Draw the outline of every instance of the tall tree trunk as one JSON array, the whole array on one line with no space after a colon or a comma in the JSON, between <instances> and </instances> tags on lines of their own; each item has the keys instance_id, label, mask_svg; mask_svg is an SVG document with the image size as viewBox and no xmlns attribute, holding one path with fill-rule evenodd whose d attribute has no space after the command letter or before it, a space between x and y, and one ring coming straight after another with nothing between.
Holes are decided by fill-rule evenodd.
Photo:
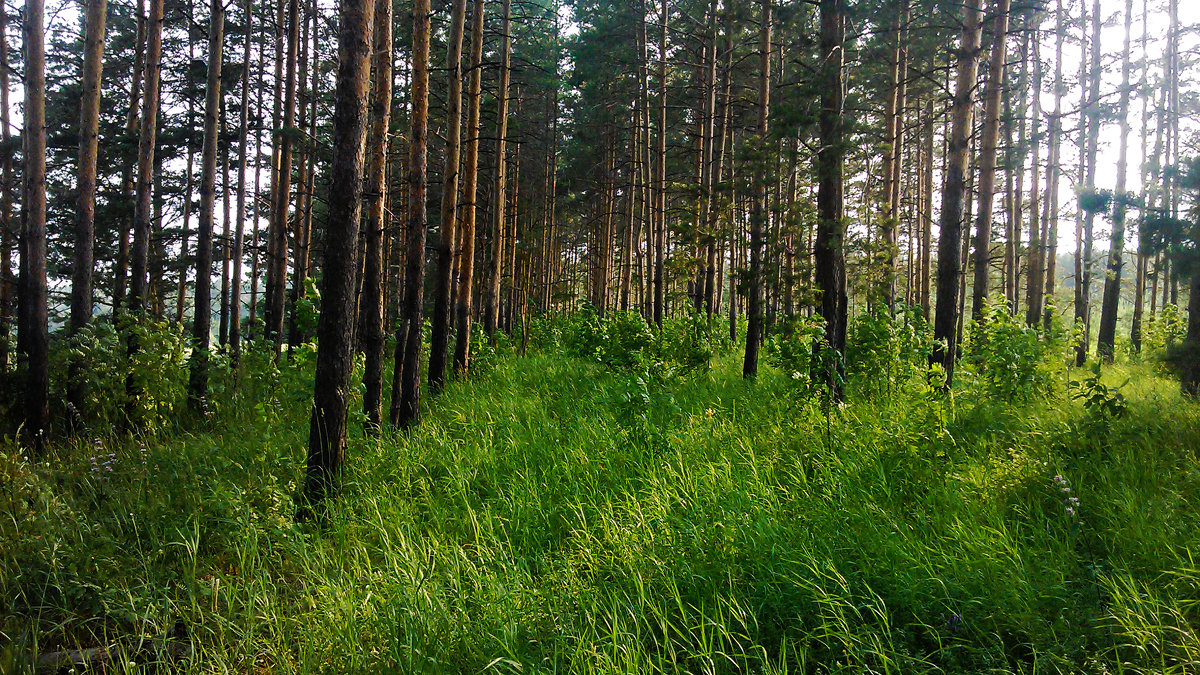
<instances>
[{"instance_id":1,"label":"tall tree trunk","mask_svg":"<svg viewBox=\"0 0 1200 675\"><path fill-rule=\"evenodd\" d=\"M820 312L825 324L825 344L830 357L824 359L814 358L815 375L824 381L833 400L841 400L847 320L847 301L844 244L845 225L843 221L844 199L843 169L844 155L844 134L842 69L844 61L845 10L841 0L820 0L820 68L818 76L821 92L821 105L818 123L820 142L817 154L817 230L814 246L815 282L821 293Z\"/></svg>"},{"instance_id":2,"label":"tall tree trunk","mask_svg":"<svg viewBox=\"0 0 1200 675\"><path fill-rule=\"evenodd\" d=\"M366 419L366 431L373 435L381 428L383 388L383 357L385 342L383 319L383 238L385 227L386 154L392 95L392 21L390 0L377 0L374 18L373 78L370 97L370 126L368 139L366 188L367 214L364 222L365 236L364 241L363 294L361 306L365 358L364 383L364 411Z\"/></svg>"},{"instance_id":3,"label":"tall tree trunk","mask_svg":"<svg viewBox=\"0 0 1200 675\"><path fill-rule=\"evenodd\" d=\"M0 11L0 374L6 373L9 367L10 342L14 285L12 255L15 239L12 218L12 197L13 169L10 127L7 26L7 11Z\"/></svg>"},{"instance_id":4,"label":"tall tree trunk","mask_svg":"<svg viewBox=\"0 0 1200 675\"><path fill-rule=\"evenodd\" d=\"M750 379L756 377L758 370L758 356L763 330L762 286L763 282L763 239L767 216L767 157L763 156L755 169L753 212L751 216L748 315L748 327L743 366L743 378ZM759 28L758 126L756 143L761 148L767 148L770 93L771 15L771 0L762 0ZM823 28L822 37L823 54L829 54L831 50L825 50L825 35ZM838 57L841 53L839 42Z\"/></svg>"},{"instance_id":5,"label":"tall tree trunk","mask_svg":"<svg viewBox=\"0 0 1200 675\"><path fill-rule=\"evenodd\" d=\"M667 30L669 18L668 0L661 0L659 52L659 66L658 70L660 122L659 126L655 185L656 191L654 250L654 289L653 316L655 324L661 329L663 323L665 292L664 276L665 272L665 234L667 222L666 211L666 147L667 125Z\"/></svg>"},{"instance_id":6,"label":"tall tree trunk","mask_svg":"<svg viewBox=\"0 0 1200 675\"><path fill-rule=\"evenodd\" d=\"M1200 265L1196 265L1192 270L1189 287L1188 322L1184 345L1183 358L1187 359L1181 381L1181 391L1186 395L1192 397L1200 396Z\"/></svg>"},{"instance_id":7,"label":"tall tree trunk","mask_svg":"<svg viewBox=\"0 0 1200 675\"><path fill-rule=\"evenodd\" d=\"M446 141L440 221L439 244L437 248L438 263L433 311L428 379L431 392L436 393L444 386L450 327L450 298L455 252L461 128L462 84L461 59L466 7L466 0L454 0L451 26L447 44L447 67L448 89Z\"/></svg>"},{"instance_id":8,"label":"tall tree trunk","mask_svg":"<svg viewBox=\"0 0 1200 675\"><path fill-rule=\"evenodd\" d=\"M964 190L968 160L969 138L973 125L973 93L976 79L981 36L981 0L965 0L963 20L963 31L957 57L957 74L951 113L951 127L940 223L937 288L934 329L937 342L930 357L930 364L940 364L945 370L945 387L951 387L957 348L957 303L965 195Z\"/></svg>"},{"instance_id":9,"label":"tall tree trunk","mask_svg":"<svg viewBox=\"0 0 1200 675\"><path fill-rule=\"evenodd\" d=\"M146 47L148 30L145 9L145 0L138 0L135 54L131 79L129 103L126 112L125 129L126 138L133 140L139 127L139 108L145 71ZM112 296L113 315L115 315L126 306L126 299L128 284L131 230L133 229L133 219L122 221L118 238L118 250ZM130 163L123 172L122 195L127 204L135 202L136 161Z\"/></svg>"},{"instance_id":10,"label":"tall tree trunk","mask_svg":"<svg viewBox=\"0 0 1200 675\"><path fill-rule=\"evenodd\" d=\"M230 159L231 149L228 141L222 140L217 151L221 154L222 172L221 188L222 204L222 233L220 237L220 261L221 265L219 318L218 329L218 344L222 349L227 348L230 311L230 243L232 239L230 228L231 223L230 200ZM219 138L224 139L228 137L226 111L223 97L220 106Z\"/></svg>"},{"instance_id":11,"label":"tall tree trunk","mask_svg":"<svg viewBox=\"0 0 1200 675\"><path fill-rule=\"evenodd\" d=\"M339 55L333 126L333 148L321 284L323 304L318 321L318 349L304 491L309 509L338 494L344 459L347 413L354 356L352 336L354 287L357 267L359 221L361 214L362 182L372 39L373 10L377 0L341 0L339 22Z\"/></svg>"},{"instance_id":12,"label":"tall tree trunk","mask_svg":"<svg viewBox=\"0 0 1200 675\"><path fill-rule=\"evenodd\" d=\"M288 331L287 340L289 353L303 340L296 310L299 300L305 296L308 261L308 244L312 196L309 187L315 165L311 160L314 153L302 145L297 159L298 167L296 179L296 203L291 229L294 245L292 249L292 282L288 288L286 305L289 309L287 325ZM308 94L309 48L310 26L308 10L315 15L316 7L310 4L305 7L306 13L300 16L301 33L298 50L299 65L297 102L298 112L296 135L308 133L306 117L308 111L307 98L317 98ZM318 69L314 66L314 74Z\"/></svg>"},{"instance_id":13,"label":"tall tree trunk","mask_svg":"<svg viewBox=\"0 0 1200 675\"><path fill-rule=\"evenodd\" d=\"M1004 88L1009 0L994 0L991 9L993 13L991 31L992 40L986 88L984 94L985 115L979 161L980 166L979 187L979 207L977 211L973 289L972 298L972 318L977 322L982 322L984 305L988 294L991 259L991 239L995 168L1000 121L1001 96Z\"/></svg>"},{"instance_id":14,"label":"tall tree trunk","mask_svg":"<svg viewBox=\"0 0 1200 675\"><path fill-rule=\"evenodd\" d=\"M1057 270L1057 249L1059 206L1058 186L1061 173L1060 162L1062 124L1063 56L1065 27L1062 0L1056 0L1056 17L1054 111L1048 122L1050 142L1046 183L1047 189L1044 206L1043 225L1046 235L1043 239L1046 248L1044 272L1043 323L1045 329L1049 330L1052 324Z\"/></svg>"},{"instance_id":15,"label":"tall tree trunk","mask_svg":"<svg viewBox=\"0 0 1200 675\"><path fill-rule=\"evenodd\" d=\"M98 134L101 78L103 65L107 0L87 0L85 17L85 52L81 76L82 84L78 175L76 193L75 245L71 293L70 333L74 335L88 324L92 316L95 225L95 203L97 176ZM77 416L82 414L86 389L79 362L72 360L68 378L68 400Z\"/></svg>"},{"instance_id":16,"label":"tall tree trunk","mask_svg":"<svg viewBox=\"0 0 1200 675\"><path fill-rule=\"evenodd\" d=\"M454 357L454 372L460 375L467 373L469 368L473 297L475 242L475 229L478 189L478 168L482 79L484 0L472 0L471 72L468 88L468 103L466 153L463 169L464 175L462 232L461 237L463 245L460 254L459 287L456 310L456 341Z\"/></svg>"},{"instance_id":17,"label":"tall tree trunk","mask_svg":"<svg viewBox=\"0 0 1200 675\"><path fill-rule=\"evenodd\" d=\"M262 132L263 108L265 93L265 57L266 51L265 45L260 45L257 68L259 83L256 93L255 116L258 125L255 134L254 190L251 205L252 226L251 231L251 252L250 295L248 317L248 325L253 332L258 317L260 266L262 244L260 234L261 199L262 152L263 136ZM255 337L252 332L249 337Z\"/></svg>"},{"instance_id":18,"label":"tall tree trunk","mask_svg":"<svg viewBox=\"0 0 1200 675\"><path fill-rule=\"evenodd\" d=\"M282 120L278 142L278 169L273 187L273 198L270 222L268 228L268 261L266 299L264 311L265 337L279 345L284 339L283 330L287 274L287 231L291 197L292 149L297 91L297 58L299 43L299 0L287 0L287 53L283 97Z\"/></svg>"},{"instance_id":19,"label":"tall tree trunk","mask_svg":"<svg viewBox=\"0 0 1200 675\"><path fill-rule=\"evenodd\" d=\"M236 211L236 228L232 251L233 265L230 336L231 359L235 369L240 362L241 352L241 302L244 235L244 228L247 215L246 202L249 114L251 37L253 33L253 7L252 0L244 0L243 6L245 15L239 132L238 184Z\"/></svg>"},{"instance_id":20,"label":"tall tree trunk","mask_svg":"<svg viewBox=\"0 0 1200 675\"><path fill-rule=\"evenodd\" d=\"M425 267L427 177L426 172L427 117L429 84L430 0L414 0L413 9L411 101L412 105L408 177L408 251L404 308L404 354L397 353L395 372L400 375L394 379L391 421L394 426L405 428L416 426L420 420L420 366L423 335L423 298ZM509 22L505 11L504 31L507 37ZM500 203L499 209L503 210L503 191L497 198Z\"/></svg>"},{"instance_id":21,"label":"tall tree trunk","mask_svg":"<svg viewBox=\"0 0 1200 675\"><path fill-rule=\"evenodd\" d=\"M931 318L930 287L931 276L933 205L934 132L934 106L933 97L929 97L925 106L923 135L924 141L924 148L923 152L925 160L923 177L924 189L922 200L925 205L925 211L922 217L922 245L920 257L919 287L920 285L919 300L923 316L927 319Z\"/></svg>"},{"instance_id":22,"label":"tall tree trunk","mask_svg":"<svg viewBox=\"0 0 1200 675\"><path fill-rule=\"evenodd\" d=\"M1086 124L1080 124L1086 129L1086 161L1084 185L1085 189L1094 189L1101 116L1099 93L1102 73L1100 37L1101 29L1100 0L1093 0L1091 19L1091 32L1088 82L1085 102L1081 106L1081 114L1086 120ZM1076 364L1082 366L1086 361L1090 346L1091 290L1094 210L1088 210L1084 217L1082 237L1082 250L1077 250L1081 272L1078 291L1076 296L1075 319L1084 325L1080 343L1076 349Z\"/></svg>"},{"instance_id":23,"label":"tall tree trunk","mask_svg":"<svg viewBox=\"0 0 1200 675\"><path fill-rule=\"evenodd\" d=\"M137 167L134 230L131 258L131 279L127 303L130 311L136 314L144 310L148 296L148 271L154 185L153 180L162 55L163 0L151 0L148 27L144 85L139 134L139 151Z\"/></svg>"},{"instance_id":24,"label":"tall tree trunk","mask_svg":"<svg viewBox=\"0 0 1200 675\"><path fill-rule=\"evenodd\" d=\"M1125 199L1128 158L1128 137L1130 130L1128 115L1130 104L1130 48L1133 5L1132 0L1126 0L1125 17L1125 34L1122 64L1122 81L1118 115L1120 127L1119 151L1113 209L1113 220L1097 341L1097 352L1104 361L1111 362L1115 354L1115 337L1123 265L1126 212L1127 205Z\"/></svg>"},{"instance_id":25,"label":"tall tree trunk","mask_svg":"<svg viewBox=\"0 0 1200 675\"><path fill-rule=\"evenodd\" d=\"M511 0L501 0L502 15L499 78L497 93L497 126L494 182L492 211L494 220L488 243L488 268L483 291L484 331L490 336L494 335L498 328L500 304L500 282L503 274L504 242L506 219L507 171L506 150L508 119L508 96L510 73L511 33Z\"/></svg>"},{"instance_id":26,"label":"tall tree trunk","mask_svg":"<svg viewBox=\"0 0 1200 675\"><path fill-rule=\"evenodd\" d=\"M151 0L148 23L144 86L139 127L139 147L136 177L136 195L131 267L131 278L127 304L133 320L137 321L144 310L148 292L148 269L154 185L155 150L159 102L162 53L163 0ZM135 373L131 370L126 377L127 402L126 407L127 422L131 424L141 390ZM128 332L127 339L127 351L131 357L141 350L134 330Z\"/></svg>"},{"instance_id":27,"label":"tall tree trunk","mask_svg":"<svg viewBox=\"0 0 1200 675\"><path fill-rule=\"evenodd\" d=\"M209 34L204 131L202 154L201 199L198 228L197 263L193 333L194 344L190 360L189 405L194 411L203 414L206 406L211 330L211 271L213 259L212 245L214 225L215 185L220 113L222 97L223 27L224 17L223 0L212 0Z\"/></svg>"},{"instance_id":28,"label":"tall tree trunk","mask_svg":"<svg viewBox=\"0 0 1200 675\"><path fill-rule=\"evenodd\" d=\"M1040 35L1041 15L1040 10L1035 10L1030 17L1032 85L1031 137L1032 147L1029 218L1029 268L1026 290L1026 324L1032 327L1038 325L1042 314L1042 294L1044 287L1045 251L1045 240L1040 222L1040 177L1041 163L1040 159L1041 137L1040 127L1042 112L1040 103L1042 87L1042 62L1040 58Z\"/></svg>"},{"instance_id":29,"label":"tall tree trunk","mask_svg":"<svg viewBox=\"0 0 1200 675\"><path fill-rule=\"evenodd\" d=\"M898 0L895 5L890 40L892 44L889 55L891 73L885 116L885 129L887 141L884 157L883 175L884 215L880 224L881 245L884 250L884 265L881 283L883 303L890 310L894 308L895 300L896 232L899 218L899 190L901 151L903 128L901 110L904 104L901 93L905 75L902 64L905 46L903 31L909 0Z\"/></svg>"},{"instance_id":30,"label":"tall tree trunk","mask_svg":"<svg viewBox=\"0 0 1200 675\"><path fill-rule=\"evenodd\" d=\"M49 349L47 297L45 84L44 5L43 0L26 0L24 16L25 81L24 104L24 177L22 201L25 219L22 241L23 247L21 321L19 328L25 336L21 341L24 347L27 369L25 396L25 432L31 439L35 454L42 455L49 419Z\"/></svg>"}]
</instances>

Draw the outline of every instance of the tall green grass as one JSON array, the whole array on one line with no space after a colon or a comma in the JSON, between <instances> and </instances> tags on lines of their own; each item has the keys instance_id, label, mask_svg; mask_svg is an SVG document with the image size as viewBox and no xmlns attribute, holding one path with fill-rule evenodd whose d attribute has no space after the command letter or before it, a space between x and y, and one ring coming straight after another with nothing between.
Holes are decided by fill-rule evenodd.
<instances>
[{"instance_id":1,"label":"tall green grass","mask_svg":"<svg viewBox=\"0 0 1200 675\"><path fill-rule=\"evenodd\" d=\"M1047 396L1002 403L967 369L953 398L938 394L917 377L893 389L854 379L845 407L797 394L793 379L768 367L754 384L741 381L739 357L721 357L710 370L666 379L610 370L551 350L521 358L497 356L493 368L470 382L455 382L433 402L419 431L350 440L344 493L323 529L293 522L308 427L310 360L274 372L261 363L215 400L209 429L142 439L82 439L33 465L6 443L0 464L0 671L21 671L37 653L160 634L179 618L188 625L196 647L188 672L907 673L1200 672L1200 460L1200 407L1181 400L1173 383L1136 364L1105 375L1130 399L1127 417L1100 418L1066 395L1064 368Z\"/></svg>"}]
</instances>

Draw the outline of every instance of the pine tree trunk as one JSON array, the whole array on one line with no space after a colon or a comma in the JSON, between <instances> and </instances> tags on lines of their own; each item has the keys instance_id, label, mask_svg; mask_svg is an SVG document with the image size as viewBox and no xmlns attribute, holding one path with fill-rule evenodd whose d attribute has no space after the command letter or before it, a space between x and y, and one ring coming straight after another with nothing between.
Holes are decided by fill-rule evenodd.
<instances>
[{"instance_id":1,"label":"pine tree trunk","mask_svg":"<svg viewBox=\"0 0 1200 675\"><path fill-rule=\"evenodd\" d=\"M988 295L991 260L991 240L995 169L1000 120L1001 95L1004 88L1009 0L994 0L992 4L991 48L986 88L984 92L984 121L979 160L980 167L979 182L979 207L977 211L972 308L972 318L977 322L982 322L984 305Z\"/></svg>"},{"instance_id":2,"label":"pine tree trunk","mask_svg":"<svg viewBox=\"0 0 1200 675\"><path fill-rule=\"evenodd\" d=\"M133 321L139 320L144 310L148 294L148 270L154 185L155 149L159 103L162 50L163 0L151 0L148 21L144 87L139 125L139 147L136 177L136 196L131 255L131 276L127 305ZM134 424L134 413L142 390L132 369L126 376L127 401L126 406L127 424ZM126 335L128 356L133 356L141 350L135 333L131 331Z\"/></svg>"},{"instance_id":3,"label":"pine tree trunk","mask_svg":"<svg viewBox=\"0 0 1200 675\"><path fill-rule=\"evenodd\" d=\"M1085 187L1094 187L1101 115L1099 94L1101 75L1101 47L1100 43L1101 27L1100 0L1093 0L1092 10L1090 14L1092 33L1090 43L1089 74L1086 98L1081 107L1081 113L1086 119L1085 127L1087 136L1085 154L1086 158L1085 177L1083 183ZM1082 250L1077 250L1081 272L1075 310L1076 322L1083 322L1081 341L1076 350L1076 364L1081 366L1086 362L1090 346L1091 296L1091 286L1093 247L1093 227L1095 212L1090 210L1084 216L1082 240Z\"/></svg>"},{"instance_id":4,"label":"pine tree trunk","mask_svg":"<svg viewBox=\"0 0 1200 675\"><path fill-rule=\"evenodd\" d=\"M462 232L461 237L463 245L460 254L460 267L458 279L458 296L456 304L456 341L453 366L456 374L465 375L469 369L473 298L475 243L475 230L478 190L478 169L482 75L484 11L484 0L473 0L472 12L471 73L468 88L467 137L465 147Z\"/></svg>"},{"instance_id":5,"label":"pine tree trunk","mask_svg":"<svg viewBox=\"0 0 1200 675\"><path fill-rule=\"evenodd\" d=\"M0 11L0 375L7 373L10 361L10 337L12 329L12 309L14 290L12 255L15 241L12 217L12 195L13 173L12 148L10 125L7 25L7 11Z\"/></svg>"},{"instance_id":6,"label":"pine tree trunk","mask_svg":"<svg viewBox=\"0 0 1200 675\"><path fill-rule=\"evenodd\" d=\"M1048 122L1050 141L1046 184L1047 191L1042 222L1046 234L1043 238L1046 247L1044 273L1043 326L1047 331L1052 325L1057 269L1057 249L1059 206L1058 186L1061 173L1060 160L1062 124L1063 59L1064 34L1065 29L1062 0L1056 0L1056 18L1054 111Z\"/></svg>"},{"instance_id":7,"label":"pine tree trunk","mask_svg":"<svg viewBox=\"0 0 1200 675\"><path fill-rule=\"evenodd\" d=\"M254 29L252 0L244 0L243 6L245 15L239 131L238 181L236 211L236 228L232 251L233 269L231 305L233 309L230 319L230 337L231 359L234 369L239 365L241 354L241 312L242 270L244 258L244 228L247 215L246 202L248 147L251 38Z\"/></svg>"},{"instance_id":8,"label":"pine tree trunk","mask_svg":"<svg viewBox=\"0 0 1200 675\"><path fill-rule=\"evenodd\" d=\"M230 229L231 222L230 201L230 158L231 150L229 142L222 140L217 151L221 154L222 170L221 192L222 198L222 233L220 239L220 260L221 266L218 335L218 345L223 349L228 347L230 307L230 244L232 237ZM223 97L220 109L219 138L224 139L228 137L227 128L227 118Z\"/></svg>"},{"instance_id":9,"label":"pine tree trunk","mask_svg":"<svg viewBox=\"0 0 1200 675\"><path fill-rule=\"evenodd\" d=\"M660 55L658 72L660 121L657 141L655 226L654 239L654 290L653 313L654 322L660 329L663 324L665 296L665 234L667 222L666 213L666 161L667 105L666 76L667 70L667 30L669 19L668 0L661 0L659 49Z\"/></svg>"},{"instance_id":10,"label":"pine tree trunk","mask_svg":"<svg viewBox=\"0 0 1200 675\"><path fill-rule=\"evenodd\" d=\"M758 371L758 356L763 330L763 245L764 231L767 219L767 158L763 157L755 169L754 198L751 217L749 291L747 318L748 326L743 365L743 378L748 379L756 378ZM758 123L756 143L760 148L765 148L768 141L768 131L770 92L771 19L772 11L771 0L762 0L759 28ZM839 59L842 52L838 49ZM823 29L822 38L826 38Z\"/></svg>"},{"instance_id":11,"label":"pine tree trunk","mask_svg":"<svg viewBox=\"0 0 1200 675\"><path fill-rule=\"evenodd\" d=\"M131 278L127 303L130 311L136 315L145 309L148 296L148 271L154 185L155 147L159 101L162 52L163 0L151 0L148 23L146 63L139 134L139 153L137 167L134 229L131 256Z\"/></svg>"},{"instance_id":12,"label":"pine tree trunk","mask_svg":"<svg viewBox=\"0 0 1200 675\"><path fill-rule=\"evenodd\" d=\"M450 295L453 276L453 264L457 251L455 251L460 152L462 96L461 92L462 74L461 59L466 7L466 0L454 0L451 26L447 44L447 70L448 86L446 142L441 206L440 239L437 249L438 265L435 281L428 380L431 392L436 393L444 387L450 327Z\"/></svg>"},{"instance_id":13,"label":"pine tree trunk","mask_svg":"<svg viewBox=\"0 0 1200 675\"><path fill-rule=\"evenodd\" d=\"M333 126L333 152L321 282L322 308L318 321L318 349L304 491L309 509L338 494L344 459L347 414L354 357L352 337L354 288L357 265L357 238L361 213L362 183L372 40L372 19L376 0L341 0L339 22L339 55Z\"/></svg>"},{"instance_id":14,"label":"pine tree trunk","mask_svg":"<svg viewBox=\"0 0 1200 675\"><path fill-rule=\"evenodd\" d=\"M1122 81L1118 116L1120 127L1119 151L1116 184L1113 207L1112 228L1097 341L1097 351L1103 361L1111 362L1115 355L1115 339L1124 255L1124 243L1127 205L1125 198L1128 158L1128 138L1130 127L1128 115L1130 104L1130 49L1133 6L1132 0L1126 0L1124 49L1122 63Z\"/></svg>"},{"instance_id":15,"label":"pine tree trunk","mask_svg":"<svg viewBox=\"0 0 1200 675\"><path fill-rule=\"evenodd\" d=\"M386 341L383 322L383 278L386 172L386 155L392 94L392 58L391 5L389 0L378 0L375 8L374 25L373 78L370 97L370 125L368 138L366 187L367 213L363 226L365 230L364 244L363 293L361 304L365 366L363 378L365 425L366 432L373 435L381 429L383 388L383 355Z\"/></svg>"},{"instance_id":16,"label":"pine tree trunk","mask_svg":"<svg viewBox=\"0 0 1200 675\"><path fill-rule=\"evenodd\" d=\"M81 77L82 83L78 174L76 190L76 208L73 271L71 289L70 333L74 335L88 324L92 318L95 229L95 204L97 177L98 135L101 79L103 64L107 0L87 0L85 17L85 52ZM68 401L74 407L74 416L82 415L86 390L79 363L72 360L68 382Z\"/></svg>"},{"instance_id":17,"label":"pine tree trunk","mask_svg":"<svg viewBox=\"0 0 1200 675\"><path fill-rule=\"evenodd\" d=\"M487 267L483 293L483 316L485 332L491 337L497 332L500 307L500 291L505 249L503 241L505 234L506 223L507 167L506 154L511 47L511 0L501 0L501 13L502 17L499 77L497 92L497 119L495 167L492 210L493 224L488 240Z\"/></svg>"},{"instance_id":18,"label":"pine tree trunk","mask_svg":"<svg viewBox=\"0 0 1200 675\"><path fill-rule=\"evenodd\" d=\"M1040 323L1042 312L1042 296L1044 280L1045 242L1040 221L1041 211L1040 207L1041 133L1040 128L1042 112L1040 103L1042 86L1042 63L1040 57L1040 36L1041 12L1036 10L1031 16L1031 65L1032 71L1031 140L1032 144L1031 175L1029 194L1029 232L1028 275L1026 289L1026 325L1033 327Z\"/></svg>"},{"instance_id":19,"label":"pine tree trunk","mask_svg":"<svg viewBox=\"0 0 1200 675\"><path fill-rule=\"evenodd\" d=\"M829 351L829 358L814 358L815 375L825 383L833 400L842 400L847 314L846 272L843 243L845 230L843 221L844 199L843 168L844 157L843 136L844 132L842 67L844 62L845 10L841 0L820 0L820 70L818 75L821 93L821 105L818 123L820 143L817 155L817 230L814 246L814 269L816 285L821 293L820 312L825 324L825 346Z\"/></svg>"},{"instance_id":20,"label":"pine tree trunk","mask_svg":"<svg viewBox=\"0 0 1200 675\"><path fill-rule=\"evenodd\" d=\"M126 113L125 128L125 137L133 141L139 127L139 112L145 67L147 32L148 34L145 10L145 0L138 0L135 54L131 80L129 101ZM118 242L118 250L112 296L113 316L126 307L126 297L128 288L130 241L133 220L122 220ZM133 203L135 199L135 173L136 161L129 163L123 173L122 186L122 194L126 203Z\"/></svg>"},{"instance_id":21,"label":"pine tree trunk","mask_svg":"<svg viewBox=\"0 0 1200 675\"><path fill-rule=\"evenodd\" d=\"M427 177L426 172L426 152L428 121L430 10L430 0L413 0L413 39L411 96L412 104L408 176L408 251L404 308L405 333L403 359L397 359L395 371L400 377L394 378L391 423L403 429L415 426L420 422L420 366L423 337L423 299L425 267ZM497 199L503 209L503 191ZM508 22L506 18L504 33L508 33Z\"/></svg>"},{"instance_id":22,"label":"pine tree trunk","mask_svg":"<svg viewBox=\"0 0 1200 675\"><path fill-rule=\"evenodd\" d=\"M194 316L192 333L194 344L190 360L189 405L196 412L205 414L208 384L211 329L211 271L213 259L212 247L214 224L216 170L221 100L224 14L222 0L211 0L204 130L201 165L200 208L198 228L197 263Z\"/></svg>"},{"instance_id":23,"label":"pine tree trunk","mask_svg":"<svg viewBox=\"0 0 1200 675\"><path fill-rule=\"evenodd\" d=\"M973 125L973 93L976 79L981 35L981 0L965 0L962 36L957 58L957 74L951 113L951 127L945 181L939 227L937 293L934 326L936 345L930 357L930 363L941 365L945 372L945 387L951 387L957 349L957 303L965 194L965 183L968 161L969 139Z\"/></svg>"},{"instance_id":24,"label":"pine tree trunk","mask_svg":"<svg viewBox=\"0 0 1200 675\"><path fill-rule=\"evenodd\" d=\"M22 339L27 370L25 397L25 433L31 439L35 455L44 453L45 436L49 422L49 347L47 302L46 159L44 4L41 0L26 0L24 14L24 37L25 83L24 100L24 176L22 206L24 212L22 278L20 289L22 293L19 330L26 336Z\"/></svg>"},{"instance_id":25,"label":"pine tree trunk","mask_svg":"<svg viewBox=\"0 0 1200 675\"><path fill-rule=\"evenodd\" d=\"M273 197L270 222L268 228L268 257L267 284L264 313L265 327L265 337L279 345L284 339L283 332L287 278L288 245L286 236L291 199L292 163L292 149L297 91L297 60L299 41L299 11L298 0L287 0L287 53L284 78L282 118L278 143L278 166L273 187Z\"/></svg>"}]
</instances>

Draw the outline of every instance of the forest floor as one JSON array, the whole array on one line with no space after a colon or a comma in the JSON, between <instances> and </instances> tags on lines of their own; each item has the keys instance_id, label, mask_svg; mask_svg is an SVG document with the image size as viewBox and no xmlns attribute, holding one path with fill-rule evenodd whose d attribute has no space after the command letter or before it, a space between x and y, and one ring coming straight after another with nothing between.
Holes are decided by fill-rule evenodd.
<instances>
[{"instance_id":1,"label":"forest floor","mask_svg":"<svg viewBox=\"0 0 1200 675\"><path fill-rule=\"evenodd\" d=\"M915 382L832 406L797 394L790 377L766 366L757 382L742 382L739 355L728 354L697 374L659 379L616 371L553 351L499 358L470 382L454 383L432 403L418 431L364 439L354 413L343 495L323 527L293 522L307 439L312 357L302 351L297 365L247 367L241 387L214 392L210 431L175 430L140 442L118 437L80 440L31 465L6 440L0 462L0 671L18 670L40 653L109 645L132 652L131 637L157 638L179 621L196 645L186 670L209 672L765 672L1200 672L1200 488L1200 406L1183 401L1175 383L1144 365L1121 365L1104 376L1128 398L1128 415L1109 417L1069 396L1066 368L1049 394L1014 403L997 402L969 379L949 398ZM133 653L109 665L118 672L139 659Z\"/></svg>"}]
</instances>

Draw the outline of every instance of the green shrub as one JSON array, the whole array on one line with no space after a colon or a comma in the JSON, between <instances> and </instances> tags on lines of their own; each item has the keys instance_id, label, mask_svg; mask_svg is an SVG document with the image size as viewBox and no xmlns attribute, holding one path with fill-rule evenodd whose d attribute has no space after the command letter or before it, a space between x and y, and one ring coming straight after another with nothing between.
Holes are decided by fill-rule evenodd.
<instances>
[{"instance_id":1,"label":"green shrub","mask_svg":"<svg viewBox=\"0 0 1200 675\"><path fill-rule=\"evenodd\" d=\"M1065 338L1052 331L1044 336L1036 329L1025 325L1022 319L1010 312L1004 299L992 299L985 305L982 323L972 324L964 345L963 361L973 367L987 392L991 395L1006 401L1025 400L1047 393L1052 388L1054 379L1049 372L1049 361L1065 343Z\"/></svg>"},{"instance_id":2,"label":"green shrub","mask_svg":"<svg viewBox=\"0 0 1200 675\"><path fill-rule=\"evenodd\" d=\"M934 345L932 327L920 312L920 308L898 304L894 313L878 310L861 314L850 322L846 358L848 375L859 383L860 389L869 395L882 395L891 393L895 387L907 381L915 375L924 375L928 367L928 360Z\"/></svg>"}]
</instances>

